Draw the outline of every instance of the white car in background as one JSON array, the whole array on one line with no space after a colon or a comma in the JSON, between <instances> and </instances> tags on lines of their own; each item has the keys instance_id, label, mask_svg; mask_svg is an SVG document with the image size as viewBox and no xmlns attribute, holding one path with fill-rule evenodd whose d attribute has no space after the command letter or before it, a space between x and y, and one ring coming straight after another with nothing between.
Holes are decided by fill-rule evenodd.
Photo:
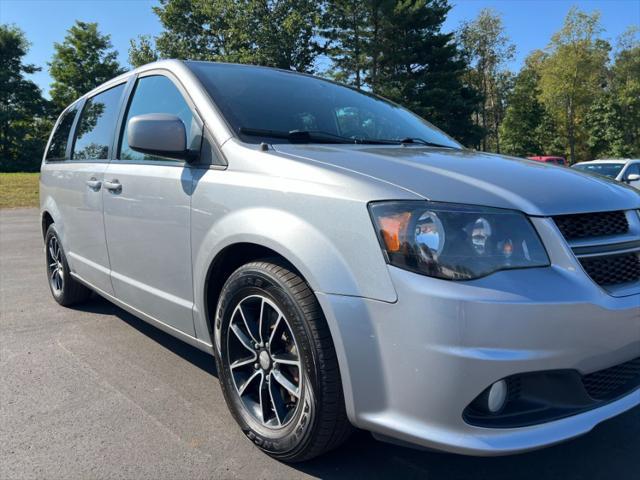
<instances>
[{"instance_id":1,"label":"white car in background","mask_svg":"<svg viewBox=\"0 0 640 480\"><path fill-rule=\"evenodd\" d=\"M608 177L635 187L636 189L640 189L640 159L604 159L577 163L571 167L579 170Z\"/></svg>"}]
</instances>

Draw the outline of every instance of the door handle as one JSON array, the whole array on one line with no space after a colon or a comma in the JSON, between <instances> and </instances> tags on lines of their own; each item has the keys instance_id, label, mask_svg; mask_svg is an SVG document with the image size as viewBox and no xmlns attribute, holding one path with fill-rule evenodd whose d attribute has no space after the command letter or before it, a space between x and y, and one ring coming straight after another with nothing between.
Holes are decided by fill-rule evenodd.
<instances>
[{"instance_id":1,"label":"door handle","mask_svg":"<svg viewBox=\"0 0 640 480\"><path fill-rule=\"evenodd\" d=\"M116 193L118 193L122 191L122 186L118 180L116 179L115 179L111 181L104 181L103 183L105 188L110 191Z\"/></svg>"},{"instance_id":2,"label":"door handle","mask_svg":"<svg viewBox=\"0 0 640 480\"><path fill-rule=\"evenodd\" d=\"M94 177L91 177L90 179L86 181L87 186L91 189L95 191L98 191L101 187L102 182L98 180Z\"/></svg>"}]
</instances>

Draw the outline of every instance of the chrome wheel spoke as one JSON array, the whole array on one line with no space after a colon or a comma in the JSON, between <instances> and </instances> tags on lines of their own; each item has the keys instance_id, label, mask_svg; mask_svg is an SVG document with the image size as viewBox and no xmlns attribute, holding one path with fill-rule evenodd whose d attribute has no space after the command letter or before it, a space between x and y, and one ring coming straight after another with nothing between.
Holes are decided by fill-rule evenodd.
<instances>
[{"instance_id":1,"label":"chrome wheel spoke","mask_svg":"<svg viewBox=\"0 0 640 480\"><path fill-rule=\"evenodd\" d=\"M280 326L283 317L280 313L277 318L274 324L274 327L270 334L269 338L269 342L270 348L275 338L276 332Z\"/></svg>"},{"instance_id":2,"label":"chrome wheel spoke","mask_svg":"<svg viewBox=\"0 0 640 480\"><path fill-rule=\"evenodd\" d=\"M258 330L259 342L262 346L264 344L263 335L263 331L265 308L265 301L262 297L261 301L259 313L258 326Z\"/></svg>"},{"instance_id":3,"label":"chrome wheel spoke","mask_svg":"<svg viewBox=\"0 0 640 480\"><path fill-rule=\"evenodd\" d=\"M295 385L278 369L274 369L271 376L274 379L292 395L298 399L300 395L299 388Z\"/></svg>"},{"instance_id":4,"label":"chrome wheel spoke","mask_svg":"<svg viewBox=\"0 0 640 480\"><path fill-rule=\"evenodd\" d=\"M250 327L244 312L241 305L238 305L237 309L241 317L245 327L250 337L252 342L255 344L259 343L259 342L255 337Z\"/></svg>"},{"instance_id":5,"label":"chrome wheel spoke","mask_svg":"<svg viewBox=\"0 0 640 480\"><path fill-rule=\"evenodd\" d=\"M271 416L272 407L271 406L271 399L268 391L269 387L267 380L264 374L261 379L259 390L259 401L260 411L263 423L266 424L268 423Z\"/></svg>"},{"instance_id":6,"label":"chrome wheel spoke","mask_svg":"<svg viewBox=\"0 0 640 480\"><path fill-rule=\"evenodd\" d=\"M241 397L242 397L247 388L251 385L252 381L253 383L257 377L259 377L263 376L263 375L262 371L258 370L256 370L253 374L248 377L238 388L238 392ZM260 385L262 385L262 380L260 380Z\"/></svg>"},{"instance_id":7,"label":"chrome wheel spoke","mask_svg":"<svg viewBox=\"0 0 640 480\"><path fill-rule=\"evenodd\" d=\"M230 366L231 370L235 369L252 364L257 360L257 356L254 354L252 357L238 360L234 361Z\"/></svg>"},{"instance_id":8,"label":"chrome wheel spoke","mask_svg":"<svg viewBox=\"0 0 640 480\"><path fill-rule=\"evenodd\" d=\"M278 425L282 425L284 422L287 415L287 408L284 400L282 397L280 390L276 385L276 382L272 381L268 385L270 398L275 416ZM271 377L273 378L273 374Z\"/></svg>"},{"instance_id":9,"label":"chrome wheel spoke","mask_svg":"<svg viewBox=\"0 0 640 480\"><path fill-rule=\"evenodd\" d=\"M57 269L53 271L52 276L53 283L56 290L61 290L62 285L62 281L60 273L58 269Z\"/></svg>"},{"instance_id":10,"label":"chrome wheel spoke","mask_svg":"<svg viewBox=\"0 0 640 480\"><path fill-rule=\"evenodd\" d=\"M296 355L286 352L288 353L282 353L272 354L271 357L274 363L278 364L294 366L300 369L300 363L298 358Z\"/></svg>"},{"instance_id":11,"label":"chrome wheel spoke","mask_svg":"<svg viewBox=\"0 0 640 480\"><path fill-rule=\"evenodd\" d=\"M235 336L246 349L255 354L254 348L250 339L245 334L237 324L232 323L230 329L234 334Z\"/></svg>"}]
</instances>

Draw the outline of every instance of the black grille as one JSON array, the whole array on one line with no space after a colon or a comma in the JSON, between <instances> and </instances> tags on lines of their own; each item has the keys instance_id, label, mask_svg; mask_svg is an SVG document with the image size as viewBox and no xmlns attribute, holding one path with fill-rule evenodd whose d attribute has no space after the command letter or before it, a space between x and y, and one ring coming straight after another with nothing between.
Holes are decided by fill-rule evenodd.
<instances>
[{"instance_id":1,"label":"black grille","mask_svg":"<svg viewBox=\"0 0 640 480\"><path fill-rule=\"evenodd\" d=\"M635 386L640 385L640 357L639 357L628 362L583 376L582 381L586 391L590 397L596 400L609 400L623 394L627 393Z\"/></svg>"},{"instance_id":2,"label":"black grille","mask_svg":"<svg viewBox=\"0 0 640 480\"><path fill-rule=\"evenodd\" d=\"M566 215L554 217L554 221L567 241L592 237L599 237L623 234L629 231L629 226L624 211L616 211L614 212L607 212Z\"/></svg>"},{"instance_id":3,"label":"black grille","mask_svg":"<svg viewBox=\"0 0 640 480\"><path fill-rule=\"evenodd\" d=\"M614 285L638 281L640 280L640 252L631 252L633 253L598 257L593 257L581 258L580 261L584 269L597 284L604 286Z\"/></svg>"}]
</instances>

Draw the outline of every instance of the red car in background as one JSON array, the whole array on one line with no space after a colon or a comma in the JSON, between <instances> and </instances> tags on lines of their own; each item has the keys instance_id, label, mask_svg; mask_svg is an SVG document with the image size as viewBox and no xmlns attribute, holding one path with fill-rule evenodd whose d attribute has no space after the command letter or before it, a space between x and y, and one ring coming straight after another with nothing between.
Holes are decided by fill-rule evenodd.
<instances>
[{"instance_id":1,"label":"red car in background","mask_svg":"<svg viewBox=\"0 0 640 480\"><path fill-rule=\"evenodd\" d=\"M565 158L557 156L534 156L530 157L526 157L529 159L545 163L549 163L564 166L566 166L566 162Z\"/></svg>"}]
</instances>

